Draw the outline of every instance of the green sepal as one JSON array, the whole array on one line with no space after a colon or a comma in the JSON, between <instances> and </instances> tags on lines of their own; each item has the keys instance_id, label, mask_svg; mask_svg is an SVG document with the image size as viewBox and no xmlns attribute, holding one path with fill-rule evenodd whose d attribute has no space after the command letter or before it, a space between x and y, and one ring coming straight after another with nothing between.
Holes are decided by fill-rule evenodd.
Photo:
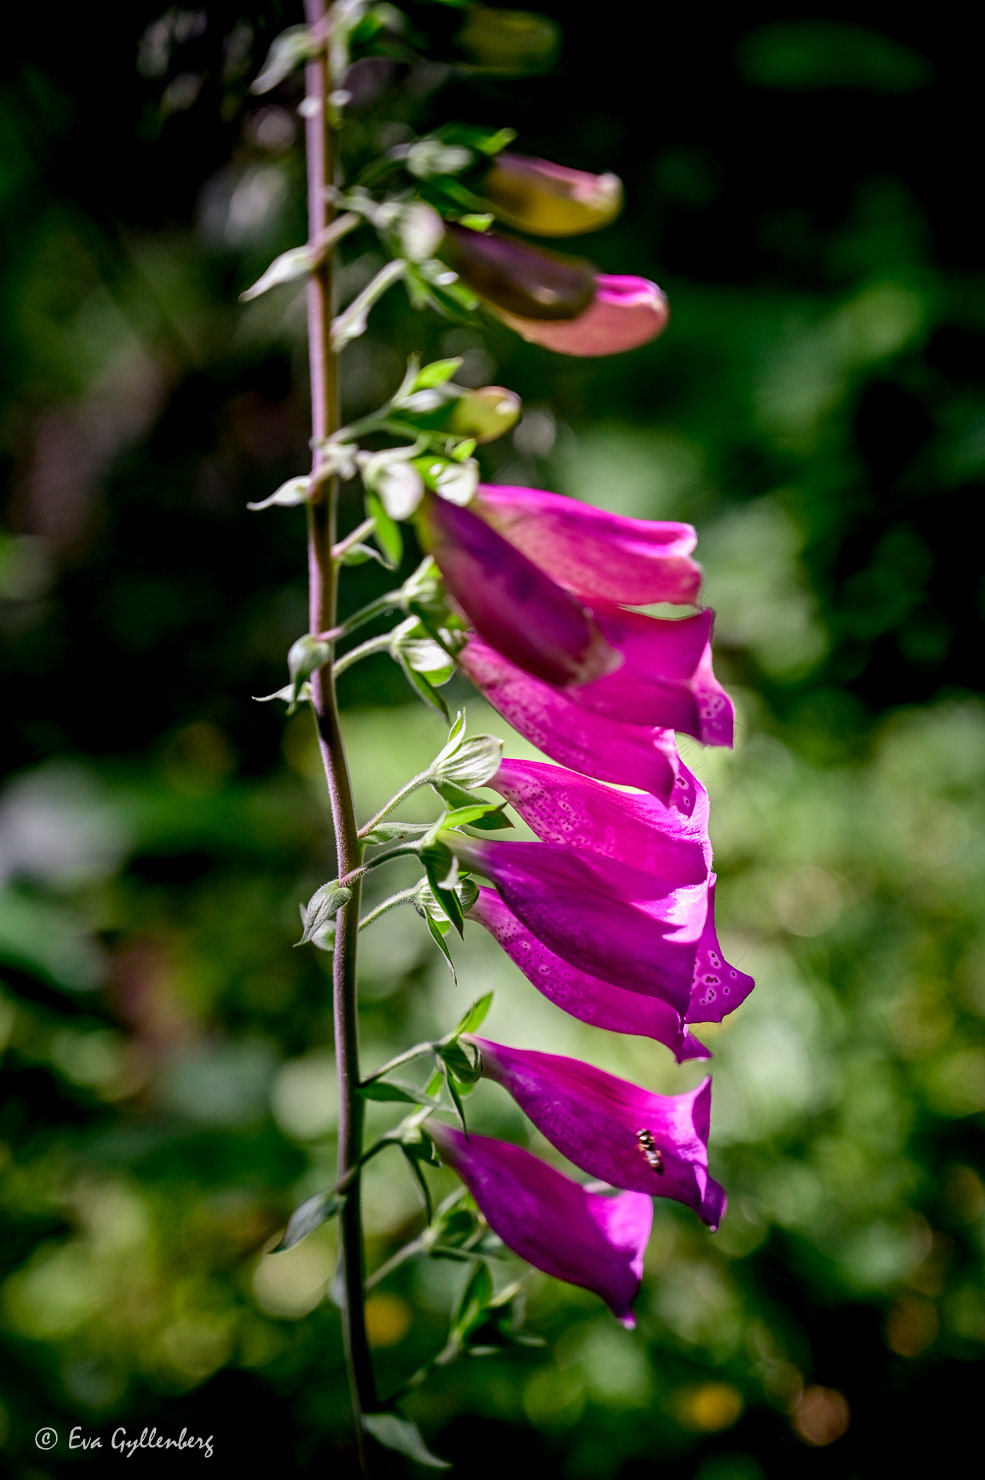
<instances>
[{"instance_id":1,"label":"green sepal","mask_svg":"<svg viewBox=\"0 0 985 1480\"><path fill-rule=\"evenodd\" d=\"M469 1277L454 1309L451 1320L451 1334L463 1340L466 1335L488 1308L495 1295L491 1275L484 1263L478 1262Z\"/></svg>"},{"instance_id":2,"label":"green sepal","mask_svg":"<svg viewBox=\"0 0 985 1480\"><path fill-rule=\"evenodd\" d=\"M433 1104L433 1099L423 1091L405 1082L391 1079L377 1079L359 1086L357 1092L365 1099L376 1101L421 1104Z\"/></svg>"},{"instance_id":3,"label":"green sepal","mask_svg":"<svg viewBox=\"0 0 985 1480\"><path fill-rule=\"evenodd\" d=\"M394 655L410 687L431 707L436 709L447 721L451 716L446 702L441 694L432 685L423 673L414 670L399 651Z\"/></svg>"},{"instance_id":4,"label":"green sepal","mask_svg":"<svg viewBox=\"0 0 985 1480\"><path fill-rule=\"evenodd\" d=\"M410 388L409 394L413 394L421 390L430 389L444 385L451 378L462 363L462 357L456 357L433 362L421 368L417 374Z\"/></svg>"},{"instance_id":5,"label":"green sepal","mask_svg":"<svg viewBox=\"0 0 985 1480\"><path fill-rule=\"evenodd\" d=\"M463 1085L471 1085L477 1082L482 1073L481 1055L475 1045L468 1045L475 1059L470 1058L465 1046L455 1038L450 1041L435 1044L435 1051L443 1063Z\"/></svg>"},{"instance_id":6,"label":"green sepal","mask_svg":"<svg viewBox=\"0 0 985 1480\"><path fill-rule=\"evenodd\" d=\"M277 1253L291 1249L316 1228L338 1215L345 1203L345 1197L330 1189L315 1194L300 1205L291 1215L284 1233L278 1243L270 1252Z\"/></svg>"},{"instance_id":7,"label":"green sepal","mask_svg":"<svg viewBox=\"0 0 985 1480\"><path fill-rule=\"evenodd\" d=\"M380 1445L390 1450L401 1454L427 1467L442 1469L451 1467L449 1463L433 1454L428 1448L416 1425L396 1410L362 1415L362 1425L366 1432Z\"/></svg>"},{"instance_id":8,"label":"green sepal","mask_svg":"<svg viewBox=\"0 0 985 1480\"><path fill-rule=\"evenodd\" d=\"M513 824L504 814L505 802L497 804L477 800L449 811L442 822L442 829L462 828L468 826L481 830L496 830L504 828L512 828Z\"/></svg>"},{"instance_id":9,"label":"green sepal","mask_svg":"<svg viewBox=\"0 0 985 1480\"><path fill-rule=\"evenodd\" d=\"M494 994L491 990L475 1001L464 1015L448 1038L448 1042L456 1040L460 1035L474 1032L484 1021L490 1009Z\"/></svg>"},{"instance_id":10,"label":"green sepal","mask_svg":"<svg viewBox=\"0 0 985 1480\"><path fill-rule=\"evenodd\" d=\"M436 841L422 846L421 857L430 887L435 897L460 936L464 936L464 915L461 902L456 891L458 880L458 862L447 845Z\"/></svg>"},{"instance_id":11,"label":"green sepal","mask_svg":"<svg viewBox=\"0 0 985 1480\"><path fill-rule=\"evenodd\" d=\"M447 1090L463 1132L468 1136L468 1129L465 1118L464 1107L462 1103L459 1086L447 1065L442 1059L440 1066L445 1086Z\"/></svg>"},{"instance_id":12,"label":"green sepal","mask_svg":"<svg viewBox=\"0 0 985 1480\"><path fill-rule=\"evenodd\" d=\"M368 545L362 543L358 543L347 548L339 558L341 564L348 566L355 566L363 564L371 560L375 561L389 569L393 568L389 561L377 550Z\"/></svg>"},{"instance_id":13,"label":"green sepal","mask_svg":"<svg viewBox=\"0 0 985 1480\"><path fill-rule=\"evenodd\" d=\"M429 914L424 913L425 922L430 935L446 962L454 980L457 986L457 974L451 954L441 929L437 922ZM445 929L450 928L446 924Z\"/></svg>"},{"instance_id":14,"label":"green sepal","mask_svg":"<svg viewBox=\"0 0 985 1480\"><path fill-rule=\"evenodd\" d=\"M403 537L399 525L387 514L379 497L374 491L368 489L365 500L366 514L375 520L373 535L388 569L395 569L400 565L403 555Z\"/></svg>"}]
</instances>

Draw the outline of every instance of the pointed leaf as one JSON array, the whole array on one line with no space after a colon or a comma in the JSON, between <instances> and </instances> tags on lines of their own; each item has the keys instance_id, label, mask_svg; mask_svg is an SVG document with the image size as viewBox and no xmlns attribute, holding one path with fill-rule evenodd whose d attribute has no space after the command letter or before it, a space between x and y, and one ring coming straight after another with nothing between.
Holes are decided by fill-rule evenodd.
<instances>
[{"instance_id":1,"label":"pointed leaf","mask_svg":"<svg viewBox=\"0 0 985 1480\"><path fill-rule=\"evenodd\" d=\"M433 362L423 367L418 373L411 388L412 394L421 390L435 388L448 382L463 362L461 357L456 357Z\"/></svg>"},{"instance_id":2,"label":"pointed leaf","mask_svg":"<svg viewBox=\"0 0 985 1480\"><path fill-rule=\"evenodd\" d=\"M455 1028L453 1037L457 1038L461 1034L475 1032L481 1025L485 1019L491 1006L494 994L491 990L474 1002Z\"/></svg>"},{"instance_id":3,"label":"pointed leaf","mask_svg":"<svg viewBox=\"0 0 985 1480\"><path fill-rule=\"evenodd\" d=\"M332 1190L325 1190L309 1198L297 1208L291 1216L281 1240L271 1252L276 1253L291 1249L313 1230L338 1215L344 1205L345 1197Z\"/></svg>"},{"instance_id":4,"label":"pointed leaf","mask_svg":"<svg viewBox=\"0 0 985 1480\"><path fill-rule=\"evenodd\" d=\"M363 1428L383 1447L402 1454L425 1466L442 1469L450 1467L449 1463L435 1456L427 1447L416 1425L395 1411L363 1415Z\"/></svg>"},{"instance_id":5,"label":"pointed leaf","mask_svg":"<svg viewBox=\"0 0 985 1480\"><path fill-rule=\"evenodd\" d=\"M426 1104L433 1103L432 1099L421 1090L402 1081L378 1079L360 1086L358 1092L363 1098L375 1101Z\"/></svg>"},{"instance_id":6,"label":"pointed leaf","mask_svg":"<svg viewBox=\"0 0 985 1480\"><path fill-rule=\"evenodd\" d=\"M449 948L438 926L428 913L423 916L429 932L447 964L457 985L457 974Z\"/></svg>"},{"instance_id":7,"label":"pointed leaf","mask_svg":"<svg viewBox=\"0 0 985 1480\"><path fill-rule=\"evenodd\" d=\"M305 26L297 25L288 28L274 39L263 67L250 89L255 95L270 91L283 81L296 69L318 54L324 44L311 34Z\"/></svg>"},{"instance_id":8,"label":"pointed leaf","mask_svg":"<svg viewBox=\"0 0 985 1480\"><path fill-rule=\"evenodd\" d=\"M247 508L252 511L258 511L274 506L293 507L301 505L308 501L311 485L310 476L298 476L283 483L270 495L262 501L248 503Z\"/></svg>"},{"instance_id":9,"label":"pointed leaf","mask_svg":"<svg viewBox=\"0 0 985 1480\"><path fill-rule=\"evenodd\" d=\"M402 560L403 552L403 537L398 524L394 522L386 512L378 495L371 490L366 493L365 503L367 515L375 520L373 536L389 569L396 569Z\"/></svg>"},{"instance_id":10,"label":"pointed leaf","mask_svg":"<svg viewBox=\"0 0 985 1480\"><path fill-rule=\"evenodd\" d=\"M456 808L448 813L442 823L442 828L458 828L470 826L485 830L492 830L513 827L512 822L504 815L506 803L495 804L491 803L476 802Z\"/></svg>"},{"instance_id":11,"label":"pointed leaf","mask_svg":"<svg viewBox=\"0 0 985 1480\"><path fill-rule=\"evenodd\" d=\"M304 278L310 273L317 264L316 256L308 246L300 246L286 251L275 258L257 281L240 294L240 301L245 302L255 299L274 287Z\"/></svg>"}]
</instances>

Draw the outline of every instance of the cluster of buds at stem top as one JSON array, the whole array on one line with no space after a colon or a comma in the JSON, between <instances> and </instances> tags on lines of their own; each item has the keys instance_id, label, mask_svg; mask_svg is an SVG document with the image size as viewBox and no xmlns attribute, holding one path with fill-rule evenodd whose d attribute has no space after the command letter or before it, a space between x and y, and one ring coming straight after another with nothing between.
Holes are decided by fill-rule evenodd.
<instances>
[{"instance_id":1,"label":"cluster of buds at stem top","mask_svg":"<svg viewBox=\"0 0 985 1480\"><path fill-rule=\"evenodd\" d=\"M485 926L536 989L563 1010L597 1028L649 1037L667 1046L678 1061L709 1057L691 1026L721 1020L748 996L754 981L726 960L716 933L707 792L676 752L676 730L709 744L731 745L733 708L711 669L712 613L701 609L673 618L653 618L632 607L661 601L694 608L701 584L690 526L626 519L535 489L481 486L468 507L427 497L418 512L418 527L469 630L458 664L514 727L560 765L505 759L487 782L535 832L538 841L507 842L447 832L443 839L463 867L488 881L467 906L467 918ZM491 1227L518 1253L541 1269L600 1294L621 1321L630 1325L651 1214L641 1198L669 1197L686 1203L714 1230L725 1212L725 1191L708 1173L711 1080L682 1095L660 1096L583 1063L473 1038L484 1074L508 1091L547 1140L576 1166L620 1193L613 1197L585 1189L517 1147L444 1129L436 1133L438 1148L467 1184Z\"/></svg>"}]
</instances>

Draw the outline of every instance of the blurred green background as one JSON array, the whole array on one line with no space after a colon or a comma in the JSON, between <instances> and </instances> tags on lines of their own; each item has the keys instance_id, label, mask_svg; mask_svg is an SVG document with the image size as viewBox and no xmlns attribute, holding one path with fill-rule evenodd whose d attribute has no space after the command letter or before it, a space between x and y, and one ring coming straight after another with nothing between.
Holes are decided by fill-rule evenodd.
<instances>
[{"instance_id":1,"label":"blurred green background","mask_svg":"<svg viewBox=\"0 0 985 1480\"><path fill-rule=\"evenodd\" d=\"M393 294L346 357L346 410L368 410L396 384L407 351L465 355L463 377L520 391L527 413L512 438L484 452L487 476L555 488L629 514L693 520L717 626L717 668L738 699L740 740L733 755L681 747L711 788L722 941L760 985L736 1017L715 1031L712 1169L730 1191L729 1215L713 1237L683 1207L658 1204L635 1335L622 1331L593 1296L534 1277L528 1320L547 1346L443 1368L408 1406L439 1455L580 1479L783 1480L788 1476L877 1477L914 1465L981 1461L980 1376L985 1337L985 987L981 538L973 533L985 453L982 241L969 213L980 60L958 28L820 4L802 21L784 7L616 9L569 19L552 75L520 79L363 70L349 137L361 158L382 147L410 106L421 129L449 117L516 128L524 151L624 177L629 205L619 223L579 245L606 270L656 277L674 311L665 339L617 360L573 361L414 314ZM213 1434L217 1455L306 1475L353 1468L337 1315L325 1294L334 1269L331 1227L275 1259L260 1252L298 1201L332 1180L334 1105L327 957L294 949L298 903L331 873L331 841L307 719L250 699L281 686L287 645L306 627L302 516L244 508L306 465L307 411L302 297L288 288L241 308L236 295L304 231L295 85L260 100L247 92L272 35L299 16L273 2L167 10L136 0L122 12L19 10L0 91L0 451L10 493L0 555L6 722L0 817L0 1181L0 1453L10 1475L44 1477L106 1457L67 1453L67 1430ZM541 1001L483 935L459 946L457 988L412 911L367 934L362 969L366 1064L450 1027L472 998L495 986L490 1037L576 1054L661 1089L688 1089L701 1074L650 1042L592 1034ZM379 657L342 681L363 813L437 749L444 731ZM440 1348L463 1266L431 1260L405 1266L379 1287L368 1313L384 1392ZM371 1165L366 1196L374 1267L418 1229L421 1213L406 1169L387 1153ZM520 1139L529 1133L499 1091L479 1087L472 1123ZM359 237L343 279L351 293L379 263ZM382 587L365 566L346 577L352 607ZM449 12L421 6L413 14L451 36ZM34 1447L42 1424L62 1435L53 1455ZM470 700L472 728L505 728Z\"/></svg>"}]
</instances>

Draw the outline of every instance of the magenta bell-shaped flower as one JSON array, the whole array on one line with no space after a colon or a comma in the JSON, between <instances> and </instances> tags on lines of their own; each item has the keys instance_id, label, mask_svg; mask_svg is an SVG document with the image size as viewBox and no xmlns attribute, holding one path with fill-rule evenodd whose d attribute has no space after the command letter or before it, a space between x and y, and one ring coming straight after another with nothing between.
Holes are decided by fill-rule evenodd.
<instances>
[{"instance_id":1,"label":"magenta bell-shaped flower","mask_svg":"<svg viewBox=\"0 0 985 1480\"><path fill-rule=\"evenodd\" d=\"M476 840L449 832L444 839L462 862L492 881L512 912L551 950L582 971L633 991L662 998L685 1020L716 1021L740 1002L752 987L752 980L724 961L714 928L712 875L706 883L670 889L662 881L627 864L560 844ZM692 1014L692 997L702 982L708 1015Z\"/></svg>"},{"instance_id":2,"label":"magenta bell-shaped flower","mask_svg":"<svg viewBox=\"0 0 985 1480\"><path fill-rule=\"evenodd\" d=\"M595 623L612 648L622 655L618 670L582 687L571 697L581 706L614 719L669 728L694 736L706 744L732 746L735 717L731 701L712 671L711 640L713 614L707 610L686 618L660 619L597 602L592 606Z\"/></svg>"},{"instance_id":3,"label":"magenta bell-shaped flower","mask_svg":"<svg viewBox=\"0 0 985 1480\"><path fill-rule=\"evenodd\" d=\"M513 1048L472 1037L481 1054L483 1075L505 1088L544 1137L577 1167L617 1188L675 1199L694 1209L713 1232L719 1225L726 1203L725 1190L708 1175L707 1141L710 1127L711 1080L707 1077L695 1090L675 1096L657 1095L576 1059Z\"/></svg>"},{"instance_id":4,"label":"magenta bell-shaped flower","mask_svg":"<svg viewBox=\"0 0 985 1480\"><path fill-rule=\"evenodd\" d=\"M590 611L472 511L435 495L424 500L418 516L422 537L441 570L448 592L477 630L493 646L525 670L550 683L564 687L586 683L611 673L622 660L599 632Z\"/></svg>"},{"instance_id":5,"label":"magenta bell-shaped flower","mask_svg":"<svg viewBox=\"0 0 985 1480\"><path fill-rule=\"evenodd\" d=\"M596 274L594 295L587 308L575 318L540 319L498 309L498 316L525 340L558 353L582 357L594 357L623 352L639 347L658 337L665 329L669 319L669 306L666 296L656 283L640 277Z\"/></svg>"},{"instance_id":6,"label":"magenta bell-shaped flower","mask_svg":"<svg viewBox=\"0 0 985 1480\"><path fill-rule=\"evenodd\" d=\"M707 882L712 858L708 830L708 801L706 789L694 778L697 802L688 818L647 794L620 792L557 766L505 758L488 784L504 798L543 841L563 844L623 861L632 860L633 866L666 882L669 887Z\"/></svg>"},{"instance_id":7,"label":"magenta bell-shaped flower","mask_svg":"<svg viewBox=\"0 0 985 1480\"><path fill-rule=\"evenodd\" d=\"M535 988L557 1007L588 1025L620 1034L648 1037L670 1048L678 1062L711 1057L709 1051L687 1031L680 1013L661 999L630 991L582 971L551 951L516 917L493 889L482 887L466 917L484 926Z\"/></svg>"},{"instance_id":8,"label":"magenta bell-shaped flower","mask_svg":"<svg viewBox=\"0 0 985 1480\"><path fill-rule=\"evenodd\" d=\"M597 1293L626 1328L636 1325L631 1307L640 1287L645 1249L651 1231L653 1205L650 1197L630 1191L610 1197L589 1191L520 1147L488 1137L465 1134L448 1126L431 1121L427 1129L444 1161L463 1179L491 1229L520 1257L549 1275Z\"/></svg>"},{"instance_id":9,"label":"magenta bell-shaped flower","mask_svg":"<svg viewBox=\"0 0 985 1480\"><path fill-rule=\"evenodd\" d=\"M690 524L623 517L556 493L516 486L481 485L471 507L511 543L561 585L587 601L599 599L628 607L660 602L697 604L702 570L690 557L698 537Z\"/></svg>"},{"instance_id":10,"label":"magenta bell-shaped flower","mask_svg":"<svg viewBox=\"0 0 985 1480\"><path fill-rule=\"evenodd\" d=\"M457 656L462 671L506 721L537 748L561 764L595 779L639 787L686 815L691 815L696 801L696 779L680 759L672 731L663 728L623 722L589 710L573 702L574 689L561 690L533 677L477 636L471 636Z\"/></svg>"}]
</instances>

